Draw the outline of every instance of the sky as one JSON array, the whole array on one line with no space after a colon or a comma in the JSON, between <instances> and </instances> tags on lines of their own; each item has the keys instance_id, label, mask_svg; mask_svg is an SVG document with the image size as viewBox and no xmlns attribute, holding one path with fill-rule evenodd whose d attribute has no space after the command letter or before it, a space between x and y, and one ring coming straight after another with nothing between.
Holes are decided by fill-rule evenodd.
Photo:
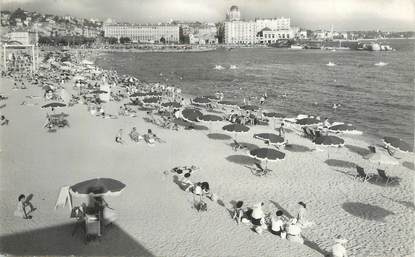
<instances>
[{"instance_id":1,"label":"sky","mask_svg":"<svg viewBox=\"0 0 415 257\"><path fill-rule=\"evenodd\" d=\"M58 15L70 15L78 17L106 19L110 18L118 22L150 23L165 22L171 20L213 22L224 21L227 10L233 5L237 5L243 19L253 19L257 17L269 18L274 17L291 17L291 24L309 29L329 29L331 25L337 30L377 30L392 31L415 30L415 0L0 0L1 9L13 10L19 7L25 10Z\"/></svg>"}]
</instances>

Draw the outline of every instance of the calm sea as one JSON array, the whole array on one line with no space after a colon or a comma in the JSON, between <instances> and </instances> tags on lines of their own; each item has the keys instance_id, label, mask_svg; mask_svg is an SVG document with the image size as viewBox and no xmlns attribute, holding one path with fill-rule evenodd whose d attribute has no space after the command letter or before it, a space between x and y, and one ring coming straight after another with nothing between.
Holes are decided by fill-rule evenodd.
<instances>
[{"instance_id":1,"label":"calm sea","mask_svg":"<svg viewBox=\"0 0 415 257\"><path fill-rule=\"evenodd\" d=\"M388 42L398 51L390 52L347 51L296 50L271 48L261 49L239 49L194 53L105 53L98 57L97 64L106 69L116 69L119 73L133 75L145 81L159 81L178 86L186 93L192 95L210 95L218 91L225 92L225 98L242 102L245 97L258 97L266 92L268 96L265 108L291 116L299 114L312 114L330 118L331 121L340 121L354 124L358 129L363 131L371 138L380 138L384 136L397 136L412 144L414 140L414 115L415 111L414 94L414 63L415 57L414 46L415 40L392 40ZM380 67L373 64L384 61L388 65ZM215 70L215 65L224 66L224 70ZM337 66L327 67L327 62L333 62ZM342 105L336 110L332 109L333 104ZM230 69L230 65L235 65L238 69Z\"/></svg>"}]
</instances>

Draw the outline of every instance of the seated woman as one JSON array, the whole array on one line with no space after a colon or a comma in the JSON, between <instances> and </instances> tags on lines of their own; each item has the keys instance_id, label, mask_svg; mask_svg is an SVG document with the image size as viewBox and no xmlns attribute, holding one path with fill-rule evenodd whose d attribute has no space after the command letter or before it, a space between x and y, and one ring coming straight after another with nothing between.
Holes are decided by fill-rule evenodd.
<instances>
[{"instance_id":1,"label":"seated woman","mask_svg":"<svg viewBox=\"0 0 415 257\"><path fill-rule=\"evenodd\" d=\"M282 219L283 212L281 210L277 210L275 218L274 215L271 219L271 233L275 235L282 236L280 237L285 238L284 225L284 223Z\"/></svg>"},{"instance_id":2,"label":"seated woman","mask_svg":"<svg viewBox=\"0 0 415 257\"><path fill-rule=\"evenodd\" d=\"M304 239L302 238L301 233L302 230L300 224L297 223L297 219L293 218L288 223L285 229L286 231L286 238L290 241L291 241L303 244L304 243Z\"/></svg>"},{"instance_id":3,"label":"seated woman","mask_svg":"<svg viewBox=\"0 0 415 257\"><path fill-rule=\"evenodd\" d=\"M255 205L254 206L252 210L251 219L252 217L252 223L254 226L254 230L259 234L261 234L264 228L266 228L265 219L265 215L262 209L262 206L265 204L262 202Z\"/></svg>"},{"instance_id":4,"label":"seated woman","mask_svg":"<svg viewBox=\"0 0 415 257\"><path fill-rule=\"evenodd\" d=\"M33 218L27 213L26 208L28 205L30 208L30 212L33 212L35 209L31 203L27 200L25 195L24 194L20 194L18 198L18 202L17 207L13 215L24 219L29 219Z\"/></svg>"},{"instance_id":5,"label":"seated woman","mask_svg":"<svg viewBox=\"0 0 415 257\"><path fill-rule=\"evenodd\" d=\"M137 131L136 127L133 127L131 133L130 131L129 135L132 141L137 142L139 142L142 138L138 132Z\"/></svg>"}]
</instances>

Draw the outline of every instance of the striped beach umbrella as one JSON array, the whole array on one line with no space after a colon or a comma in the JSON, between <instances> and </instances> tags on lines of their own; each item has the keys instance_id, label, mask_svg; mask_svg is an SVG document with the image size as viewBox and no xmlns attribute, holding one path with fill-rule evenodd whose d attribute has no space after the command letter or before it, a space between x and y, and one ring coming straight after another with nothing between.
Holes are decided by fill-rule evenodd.
<instances>
[{"instance_id":1,"label":"striped beach umbrella","mask_svg":"<svg viewBox=\"0 0 415 257\"><path fill-rule=\"evenodd\" d=\"M296 124L303 125L316 125L320 123L321 123L321 121L315 118L302 118L304 119L300 119L296 121Z\"/></svg>"},{"instance_id":2,"label":"striped beach umbrella","mask_svg":"<svg viewBox=\"0 0 415 257\"><path fill-rule=\"evenodd\" d=\"M62 103L56 102L52 102L54 103L49 103L45 105L42 106L42 108L53 108L60 107L64 107L67 105Z\"/></svg>"},{"instance_id":3,"label":"striped beach umbrella","mask_svg":"<svg viewBox=\"0 0 415 257\"><path fill-rule=\"evenodd\" d=\"M234 139L236 139L237 132L238 133L244 133L249 131L250 129L250 128L244 125L240 124L237 124L233 123L235 124L230 124L223 127L222 129L229 132L233 132L234 134Z\"/></svg>"},{"instance_id":4,"label":"striped beach umbrella","mask_svg":"<svg viewBox=\"0 0 415 257\"><path fill-rule=\"evenodd\" d=\"M334 136L318 136L314 141L315 144L329 146L340 146L344 144L344 140L341 138Z\"/></svg>"},{"instance_id":5,"label":"striped beach umbrella","mask_svg":"<svg viewBox=\"0 0 415 257\"><path fill-rule=\"evenodd\" d=\"M227 100L223 101L219 101L218 104L229 107L235 108L239 108L239 107L238 103L232 101L228 101Z\"/></svg>"},{"instance_id":6,"label":"striped beach umbrella","mask_svg":"<svg viewBox=\"0 0 415 257\"><path fill-rule=\"evenodd\" d=\"M207 114L208 115L203 115L199 117L198 118L199 121L212 122L223 121L223 118L219 116L215 115Z\"/></svg>"},{"instance_id":7,"label":"striped beach umbrella","mask_svg":"<svg viewBox=\"0 0 415 257\"><path fill-rule=\"evenodd\" d=\"M274 118L285 118L285 115L279 113L273 112L265 112L263 113L265 117Z\"/></svg>"},{"instance_id":8,"label":"striped beach umbrella","mask_svg":"<svg viewBox=\"0 0 415 257\"><path fill-rule=\"evenodd\" d=\"M182 106L180 103L176 102L166 102L161 104L163 105L161 106L166 107L181 108Z\"/></svg>"},{"instance_id":9,"label":"striped beach umbrella","mask_svg":"<svg viewBox=\"0 0 415 257\"><path fill-rule=\"evenodd\" d=\"M274 149L268 148L258 148L250 151L250 156L251 156L262 161L266 160L264 161L266 162L265 166L265 170L267 170L267 167L268 161L272 161L281 160L285 158L285 153L279 151Z\"/></svg>"},{"instance_id":10,"label":"striped beach umbrella","mask_svg":"<svg viewBox=\"0 0 415 257\"><path fill-rule=\"evenodd\" d=\"M184 120L191 122L197 122L199 117L203 115L199 110L190 108L185 108L181 113Z\"/></svg>"},{"instance_id":11,"label":"striped beach umbrella","mask_svg":"<svg viewBox=\"0 0 415 257\"><path fill-rule=\"evenodd\" d=\"M268 141L272 144L282 143L284 142L284 138L278 135L271 133L262 133L258 134L254 134L254 138L260 139L261 140Z\"/></svg>"},{"instance_id":12,"label":"striped beach umbrella","mask_svg":"<svg viewBox=\"0 0 415 257\"><path fill-rule=\"evenodd\" d=\"M78 183L70 187L70 194L77 196L86 196L90 195L95 196L114 196L119 195L126 186L125 184L117 180L109 178L95 178Z\"/></svg>"},{"instance_id":13,"label":"striped beach umbrella","mask_svg":"<svg viewBox=\"0 0 415 257\"><path fill-rule=\"evenodd\" d=\"M240 108L245 110L252 111L256 111L260 108L258 106L252 105L243 105L241 106L240 107Z\"/></svg>"},{"instance_id":14,"label":"striped beach umbrella","mask_svg":"<svg viewBox=\"0 0 415 257\"><path fill-rule=\"evenodd\" d=\"M356 127L352 126L354 125L348 124L340 124L338 125L331 126L330 125L329 130L338 131L352 131L356 130Z\"/></svg>"},{"instance_id":15,"label":"striped beach umbrella","mask_svg":"<svg viewBox=\"0 0 415 257\"><path fill-rule=\"evenodd\" d=\"M251 156L258 159L268 161L274 161L282 159L286 158L285 157L285 153L279 151L271 148L256 148L258 149L251 150L250 153Z\"/></svg>"},{"instance_id":16,"label":"striped beach umbrella","mask_svg":"<svg viewBox=\"0 0 415 257\"><path fill-rule=\"evenodd\" d=\"M205 97L197 97L193 99L192 102L196 104L203 105L209 104L212 101Z\"/></svg>"},{"instance_id":17,"label":"striped beach umbrella","mask_svg":"<svg viewBox=\"0 0 415 257\"><path fill-rule=\"evenodd\" d=\"M403 152L412 152L413 150L413 148L407 143L401 139L400 138L392 137L384 137L383 140L384 144L388 147L390 147L399 150Z\"/></svg>"},{"instance_id":18,"label":"striped beach umbrella","mask_svg":"<svg viewBox=\"0 0 415 257\"><path fill-rule=\"evenodd\" d=\"M159 102L160 100L160 98L158 97L148 97L150 98L145 98L142 100L144 104L145 103L150 104Z\"/></svg>"}]
</instances>

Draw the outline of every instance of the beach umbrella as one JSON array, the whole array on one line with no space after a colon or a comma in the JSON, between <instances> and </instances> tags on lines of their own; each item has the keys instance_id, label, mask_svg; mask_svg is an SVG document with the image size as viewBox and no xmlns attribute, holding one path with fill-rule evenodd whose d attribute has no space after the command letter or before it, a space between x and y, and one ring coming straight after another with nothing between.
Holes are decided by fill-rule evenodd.
<instances>
[{"instance_id":1,"label":"beach umbrella","mask_svg":"<svg viewBox=\"0 0 415 257\"><path fill-rule=\"evenodd\" d=\"M262 161L263 160L265 160L266 164L265 169L267 169L267 165L268 161L273 161L280 160L285 158L285 153L279 151L274 149L268 148L256 148L258 149L251 150L250 153L251 156Z\"/></svg>"},{"instance_id":2,"label":"beach umbrella","mask_svg":"<svg viewBox=\"0 0 415 257\"><path fill-rule=\"evenodd\" d=\"M50 103L42 106L42 108L53 108L60 107L64 107L67 105L62 103L56 102L52 102L54 103Z\"/></svg>"},{"instance_id":3,"label":"beach umbrella","mask_svg":"<svg viewBox=\"0 0 415 257\"><path fill-rule=\"evenodd\" d=\"M318 145L329 146L336 146L338 147L344 144L344 140L341 138L334 136L329 136L323 135L325 136L320 136L315 139L314 142L314 143ZM327 158L329 158L329 152L327 148Z\"/></svg>"},{"instance_id":4,"label":"beach umbrella","mask_svg":"<svg viewBox=\"0 0 415 257\"><path fill-rule=\"evenodd\" d=\"M223 127L222 129L229 132L236 132L240 133L243 132L247 132L251 129L250 128L244 125L240 124L237 124L233 123L235 124L230 124Z\"/></svg>"},{"instance_id":5,"label":"beach umbrella","mask_svg":"<svg viewBox=\"0 0 415 257\"><path fill-rule=\"evenodd\" d=\"M263 113L265 117L272 118L273 118L274 122L274 129L275 127L275 123L277 118L285 118L285 115L274 112L265 112Z\"/></svg>"},{"instance_id":6,"label":"beach umbrella","mask_svg":"<svg viewBox=\"0 0 415 257\"><path fill-rule=\"evenodd\" d=\"M344 140L341 138L334 136L318 136L314 141L315 144L329 146L340 146L344 144Z\"/></svg>"},{"instance_id":7,"label":"beach umbrella","mask_svg":"<svg viewBox=\"0 0 415 257\"><path fill-rule=\"evenodd\" d=\"M296 124L303 125L315 125L321 123L321 121L315 118L302 118L304 119L300 119L296 121Z\"/></svg>"},{"instance_id":8,"label":"beach umbrella","mask_svg":"<svg viewBox=\"0 0 415 257\"><path fill-rule=\"evenodd\" d=\"M176 102L166 102L161 104L163 105L161 106L166 107L181 108L182 106L180 103Z\"/></svg>"},{"instance_id":9,"label":"beach umbrella","mask_svg":"<svg viewBox=\"0 0 415 257\"><path fill-rule=\"evenodd\" d=\"M199 117L198 118L199 121L207 122L209 123L223 121L223 118L219 116L215 115L207 114L208 115L203 115ZM209 132L211 128L210 127L209 125Z\"/></svg>"},{"instance_id":10,"label":"beach umbrella","mask_svg":"<svg viewBox=\"0 0 415 257\"><path fill-rule=\"evenodd\" d=\"M279 113L273 112L265 112L263 113L265 117L274 118L285 118L285 115Z\"/></svg>"},{"instance_id":11,"label":"beach umbrella","mask_svg":"<svg viewBox=\"0 0 415 257\"><path fill-rule=\"evenodd\" d=\"M160 92L139 92L135 93L129 96L132 97L138 97L153 96L160 96L163 94Z\"/></svg>"},{"instance_id":12,"label":"beach umbrella","mask_svg":"<svg viewBox=\"0 0 415 257\"><path fill-rule=\"evenodd\" d=\"M181 113L184 120L191 122L197 122L199 117L203 115L199 110L190 108L185 108Z\"/></svg>"},{"instance_id":13,"label":"beach umbrella","mask_svg":"<svg viewBox=\"0 0 415 257\"><path fill-rule=\"evenodd\" d=\"M86 196L90 195L95 196L114 196L119 195L126 186L125 184L117 180L109 178L95 178L97 179L92 179L81 182L74 185L70 187L70 194L77 196Z\"/></svg>"},{"instance_id":14,"label":"beach umbrella","mask_svg":"<svg viewBox=\"0 0 415 257\"><path fill-rule=\"evenodd\" d=\"M90 94L104 94L109 93L107 91L103 90L93 90L95 91L91 91Z\"/></svg>"},{"instance_id":15,"label":"beach umbrella","mask_svg":"<svg viewBox=\"0 0 415 257\"><path fill-rule=\"evenodd\" d=\"M283 143L285 141L284 138L278 135L271 133L262 133L258 134L254 134L254 138L260 139L261 140L268 141L272 144Z\"/></svg>"},{"instance_id":16,"label":"beach umbrella","mask_svg":"<svg viewBox=\"0 0 415 257\"><path fill-rule=\"evenodd\" d=\"M338 125L331 126L330 125L329 130L338 131L353 131L357 129L352 125L348 124L340 124Z\"/></svg>"},{"instance_id":17,"label":"beach umbrella","mask_svg":"<svg viewBox=\"0 0 415 257\"><path fill-rule=\"evenodd\" d=\"M203 96L203 98L206 98L212 101L217 101L221 100L217 97L212 95L207 95L209 96Z\"/></svg>"},{"instance_id":18,"label":"beach umbrella","mask_svg":"<svg viewBox=\"0 0 415 257\"><path fill-rule=\"evenodd\" d=\"M244 133L249 131L251 129L245 125L239 124L234 123L234 124L225 125L222 129L229 132L234 132L234 139L236 139L236 134L239 133Z\"/></svg>"},{"instance_id":19,"label":"beach umbrella","mask_svg":"<svg viewBox=\"0 0 415 257\"><path fill-rule=\"evenodd\" d=\"M240 107L240 108L245 110L252 111L256 111L260 108L258 106L252 105L243 105L241 106Z\"/></svg>"},{"instance_id":20,"label":"beach umbrella","mask_svg":"<svg viewBox=\"0 0 415 257\"><path fill-rule=\"evenodd\" d=\"M224 119L221 117L216 115L206 114L208 115L203 115L199 117L198 118L199 121L212 122L222 121Z\"/></svg>"},{"instance_id":21,"label":"beach umbrella","mask_svg":"<svg viewBox=\"0 0 415 257\"><path fill-rule=\"evenodd\" d=\"M411 146L400 138L392 137L384 137L383 140L384 144L388 147L389 147L400 150L400 151L405 152L412 152L413 150Z\"/></svg>"},{"instance_id":22,"label":"beach umbrella","mask_svg":"<svg viewBox=\"0 0 415 257\"><path fill-rule=\"evenodd\" d=\"M199 97L195 98L191 101L196 104L200 104L204 105L209 103L211 102L208 98L202 97Z\"/></svg>"},{"instance_id":23,"label":"beach umbrella","mask_svg":"<svg viewBox=\"0 0 415 257\"><path fill-rule=\"evenodd\" d=\"M144 103L156 103L160 101L160 98L158 97L148 97L150 98L146 98L142 100Z\"/></svg>"},{"instance_id":24,"label":"beach umbrella","mask_svg":"<svg viewBox=\"0 0 415 257\"><path fill-rule=\"evenodd\" d=\"M235 108L235 107L239 108L239 107L238 103L230 101L226 101L226 100L224 101L219 101L218 104L229 107Z\"/></svg>"}]
</instances>

